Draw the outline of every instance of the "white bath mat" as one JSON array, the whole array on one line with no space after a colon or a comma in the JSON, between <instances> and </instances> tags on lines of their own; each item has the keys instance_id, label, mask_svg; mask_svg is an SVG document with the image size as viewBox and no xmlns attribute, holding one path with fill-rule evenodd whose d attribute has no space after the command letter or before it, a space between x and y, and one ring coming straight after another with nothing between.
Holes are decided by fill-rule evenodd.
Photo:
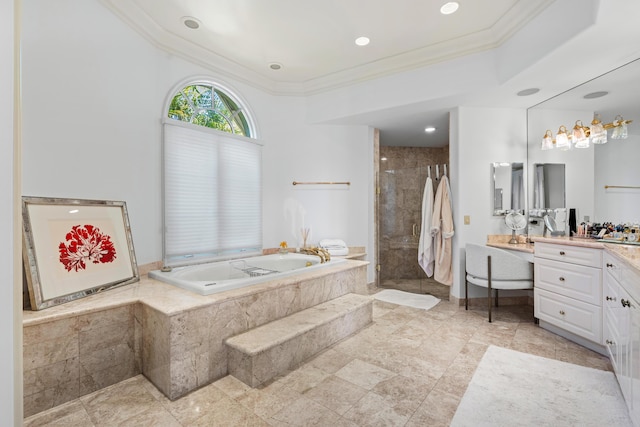
<instances>
[{"instance_id":1,"label":"white bath mat","mask_svg":"<svg viewBox=\"0 0 640 427\"><path fill-rule=\"evenodd\" d=\"M439 299L431 295L418 294L390 289L386 289L374 294L374 298L378 300L395 304L408 306L420 309L428 310L432 308L441 301Z\"/></svg>"},{"instance_id":2,"label":"white bath mat","mask_svg":"<svg viewBox=\"0 0 640 427\"><path fill-rule=\"evenodd\" d=\"M456 427L471 426L632 426L625 404L613 372L589 368L494 346L489 346L474 374L453 418L451 425Z\"/></svg>"}]
</instances>

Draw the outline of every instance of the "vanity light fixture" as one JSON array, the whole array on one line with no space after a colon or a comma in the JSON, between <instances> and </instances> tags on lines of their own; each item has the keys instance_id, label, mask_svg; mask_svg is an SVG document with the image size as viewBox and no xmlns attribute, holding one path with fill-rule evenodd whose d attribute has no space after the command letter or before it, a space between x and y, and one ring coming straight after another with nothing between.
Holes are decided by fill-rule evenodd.
<instances>
[{"instance_id":1,"label":"vanity light fixture","mask_svg":"<svg viewBox=\"0 0 640 427\"><path fill-rule=\"evenodd\" d=\"M590 143L597 144L603 144L607 142L607 129L613 129L611 136L612 139L624 139L628 138L628 134L627 125L634 120L625 120L622 116L617 115L612 123L602 123L599 114L595 113L590 127L584 126L580 120L577 120L571 132L567 134L567 130L565 126L561 126L555 139L553 137L551 130L547 130L543 137L541 145L541 150L548 150L556 148L564 150L569 150L573 148L588 148Z\"/></svg>"},{"instance_id":2,"label":"vanity light fixture","mask_svg":"<svg viewBox=\"0 0 640 427\"><path fill-rule=\"evenodd\" d=\"M561 125L556 136L556 147L562 150L567 150L571 149L571 145L568 138L566 127L563 125Z\"/></svg>"},{"instance_id":3,"label":"vanity light fixture","mask_svg":"<svg viewBox=\"0 0 640 427\"><path fill-rule=\"evenodd\" d=\"M576 149L577 148L589 148L589 138L586 136L585 128L580 120L577 120L573 129L572 134L572 141Z\"/></svg>"},{"instance_id":4,"label":"vanity light fixture","mask_svg":"<svg viewBox=\"0 0 640 427\"><path fill-rule=\"evenodd\" d=\"M553 139L553 135L551 130L547 130L544 136L542 141L541 150L545 151L546 150L550 150L554 148L555 141Z\"/></svg>"},{"instance_id":5,"label":"vanity light fixture","mask_svg":"<svg viewBox=\"0 0 640 427\"><path fill-rule=\"evenodd\" d=\"M604 126L600 120L599 115L596 113L591 123L590 132L590 139L593 144L602 144L607 143L607 133Z\"/></svg>"},{"instance_id":6,"label":"vanity light fixture","mask_svg":"<svg viewBox=\"0 0 640 427\"><path fill-rule=\"evenodd\" d=\"M611 137L613 139L624 139L628 138L628 133L627 124L632 121L626 121L618 114L612 124L614 126Z\"/></svg>"}]
</instances>

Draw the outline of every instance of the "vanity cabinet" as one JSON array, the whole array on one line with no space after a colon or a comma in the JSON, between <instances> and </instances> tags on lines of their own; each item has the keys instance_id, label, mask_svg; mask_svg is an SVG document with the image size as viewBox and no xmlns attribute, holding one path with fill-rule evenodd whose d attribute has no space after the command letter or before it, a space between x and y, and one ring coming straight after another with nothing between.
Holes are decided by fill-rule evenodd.
<instances>
[{"instance_id":1,"label":"vanity cabinet","mask_svg":"<svg viewBox=\"0 0 640 427\"><path fill-rule=\"evenodd\" d=\"M544 328L544 322L599 345L603 344L602 337L603 314L602 309L602 250L568 245L541 243L535 243L534 270L535 283L534 292L534 314Z\"/></svg>"},{"instance_id":2,"label":"vanity cabinet","mask_svg":"<svg viewBox=\"0 0 640 427\"><path fill-rule=\"evenodd\" d=\"M604 258L605 273L604 278L604 341L619 384L629 410L634 425L640 425L640 303L640 273L629 265L616 259L611 254L605 253Z\"/></svg>"}]
</instances>

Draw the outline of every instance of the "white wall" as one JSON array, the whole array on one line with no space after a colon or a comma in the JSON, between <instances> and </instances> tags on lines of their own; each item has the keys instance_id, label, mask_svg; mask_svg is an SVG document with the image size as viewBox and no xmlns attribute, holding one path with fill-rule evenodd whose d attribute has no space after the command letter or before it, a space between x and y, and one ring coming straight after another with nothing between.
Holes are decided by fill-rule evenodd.
<instances>
[{"instance_id":1,"label":"white wall","mask_svg":"<svg viewBox=\"0 0 640 427\"><path fill-rule=\"evenodd\" d=\"M0 5L0 59L0 85L2 95L0 99L0 170L0 233L3 237L0 241L0 319L0 346L3 350L0 366L0 417L4 425L22 426L22 355L21 312L17 307L16 301L22 299L15 296L22 293L17 279L21 276L18 267L21 253L16 250L20 241L17 228L19 223L14 214L19 207L13 192L19 189L19 180L15 179L17 170L14 161L14 93L17 89L14 85L14 44L18 42L14 38L14 14L15 8L13 0L1 0Z\"/></svg>"},{"instance_id":2,"label":"white wall","mask_svg":"<svg viewBox=\"0 0 640 427\"><path fill-rule=\"evenodd\" d=\"M450 146L451 180L454 222L455 226L453 263L454 269L454 283L451 291L453 296L464 297L464 248L467 243L485 244L489 234L511 234L504 222L504 217L492 216L491 162L521 162L526 165L527 154L526 133L526 109L516 109L459 107L451 113L451 137ZM481 291L471 286L470 297L480 296ZM464 219L466 215L470 216L470 225L464 225Z\"/></svg>"},{"instance_id":3,"label":"white wall","mask_svg":"<svg viewBox=\"0 0 640 427\"><path fill-rule=\"evenodd\" d=\"M640 158L640 135L629 134L628 139L620 140L614 140L610 138L612 131L609 131L609 143L594 147L595 163L595 213L592 219L598 222L628 223L626 222L640 223L640 189L605 189L604 185L615 186L640 186L640 173L638 169Z\"/></svg>"},{"instance_id":4,"label":"white wall","mask_svg":"<svg viewBox=\"0 0 640 427\"><path fill-rule=\"evenodd\" d=\"M138 263L143 264L161 259L161 205L160 182L161 138L160 125L168 95L175 86L191 77L217 77L203 68L157 50L96 1L71 0L45 1L32 0L25 4L24 77L24 194L34 196L126 200ZM373 175L372 138L366 126L311 125L306 123L306 105L303 98L272 96L246 85L231 81L222 81L244 99L256 117L260 138L263 142L264 204L263 245L275 248L282 239L294 247L300 225L294 212L306 211L305 224L313 229L313 242L325 237L343 238L349 245L365 246L370 254L368 214L373 205L371 199ZM351 181L351 186L293 187L294 181Z\"/></svg>"}]
</instances>

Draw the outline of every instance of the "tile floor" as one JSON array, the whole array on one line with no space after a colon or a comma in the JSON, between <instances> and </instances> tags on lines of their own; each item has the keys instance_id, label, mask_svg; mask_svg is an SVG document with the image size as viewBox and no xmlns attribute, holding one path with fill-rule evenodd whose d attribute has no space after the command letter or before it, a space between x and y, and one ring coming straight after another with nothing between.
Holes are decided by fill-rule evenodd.
<instances>
[{"instance_id":1,"label":"tile floor","mask_svg":"<svg viewBox=\"0 0 640 427\"><path fill-rule=\"evenodd\" d=\"M540 328L534 324L531 306L507 306L496 308L494 323L489 324L482 309L465 310L445 300L429 311L426 311L375 301L374 306L374 322L358 333L341 341L296 369L258 389L252 389L229 375L178 400L171 402L142 376L138 376L26 419L25 426L244 426L445 426L449 424L472 376L487 347L492 344L520 351L604 370L612 370L608 359Z\"/></svg>"}]
</instances>

